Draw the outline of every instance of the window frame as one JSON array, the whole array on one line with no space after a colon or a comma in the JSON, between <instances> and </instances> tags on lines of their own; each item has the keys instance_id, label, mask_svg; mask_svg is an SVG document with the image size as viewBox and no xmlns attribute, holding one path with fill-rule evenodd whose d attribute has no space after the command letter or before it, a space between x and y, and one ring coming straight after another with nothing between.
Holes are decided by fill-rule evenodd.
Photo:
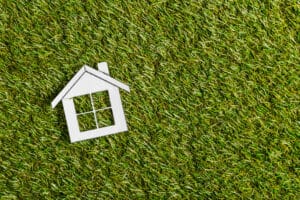
<instances>
[{"instance_id":1,"label":"window frame","mask_svg":"<svg viewBox=\"0 0 300 200\"><path fill-rule=\"evenodd\" d=\"M83 95L74 97L73 99L73 101L75 97L76 98L84 96L89 96L89 103L91 104L92 108L92 110L91 111L81 112L77 112L76 110L76 106L74 103L76 114L77 120L79 124L79 121L78 116L93 113L95 125L96 125L96 128L92 129L85 130L82 132L86 131L98 129L102 128L104 128L99 126L99 120L98 122L97 112L100 111L106 110L110 110L111 114L111 119L114 119L112 110L112 106L110 101L107 102L109 102L109 106L107 107L102 107L98 109L95 109L95 101L93 95L93 94L102 93L106 93L109 100L109 91L107 90L102 90L104 91L94 92L92 93L91 91L90 93ZM107 125L107 126L111 126L114 125L114 121L111 125ZM106 124L103 122L101 122L101 124ZM106 127L105 125L104 127Z\"/></svg>"}]
</instances>

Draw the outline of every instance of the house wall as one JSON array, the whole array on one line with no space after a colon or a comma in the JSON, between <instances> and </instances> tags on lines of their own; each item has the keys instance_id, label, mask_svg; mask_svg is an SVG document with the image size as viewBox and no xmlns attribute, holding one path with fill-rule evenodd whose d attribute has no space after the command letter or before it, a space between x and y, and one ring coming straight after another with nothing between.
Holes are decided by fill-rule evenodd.
<instances>
[{"instance_id":1,"label":"house wall","mask_svg":"<svg viewBox=\"0 0 300 200\"><path fill-rule=\"evenodd\" d=\"M124 112L122 105L119 89L120 88L114 87L110 89L109 90L109 96L111 105L114 118L115 124L116 126L121 127L119 128L123 130L121 131L125 131L127 130L127 126L125 117ZM120 130L119 132L121 132Z\"/></svg>"}]
</instances>

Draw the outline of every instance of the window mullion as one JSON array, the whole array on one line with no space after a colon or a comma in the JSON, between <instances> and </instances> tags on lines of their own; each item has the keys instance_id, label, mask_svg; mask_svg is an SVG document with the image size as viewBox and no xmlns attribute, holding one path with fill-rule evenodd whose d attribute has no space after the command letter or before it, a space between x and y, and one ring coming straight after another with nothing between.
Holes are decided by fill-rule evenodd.
<instances>
[{"instance_id":1,"label":"window mullion","mask_svg":"<svg viewBox=\"0 0 300 200\"><path fill-rule=\"evenodd\" d=\"M90 98L92 106L93 111L96 124L97 130L99 127L97 119L96 112L94 105L92 94L90 92L89 96L90 94Z\"/></svg>"}]
</instances>

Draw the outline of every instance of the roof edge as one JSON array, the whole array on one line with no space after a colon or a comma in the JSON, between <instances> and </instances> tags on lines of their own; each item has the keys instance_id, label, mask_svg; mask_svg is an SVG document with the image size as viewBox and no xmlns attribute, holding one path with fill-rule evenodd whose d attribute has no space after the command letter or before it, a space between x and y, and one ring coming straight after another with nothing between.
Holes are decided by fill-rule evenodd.
<instances>
[{"instance_id":1,"label":"roof edge","mask_svg":"<svg viewBox=\"0 0 300 200\"><path fill-rule=\"evenodd\" d=\"M104 73L100 71L98 71L92 68L87 66L86 68L85 68L87 72L92 74L97 77L107 82L128 92L130 92L130 90L129 86L113 78L107 74Z\"/></svg>"},{"instance_id":2,"label":"roof edge","mask_svg":"<svg viewBox=\"0 0 300 200\"><path fill-rule=\"evenodd\" d=\"M119 81L100 71L98 71L86 65L83 65L83 66L72 78L66 85L59 93L54 99L51 103L52 108L55 108L60 101L61 101L77 82L85 72L89 73L115 86L123 89L128 92L130 92L130 90L129 86Z\"/></svg>"},{"instance_id":3,"label":"roof edge","mask_svg":"<svg viewBox=\"0 0 300 200\"><path fill-rule=\"evenodd\" d=\"M52 108L55 108L57 105L65 95L65 93L67 93L78 80L84 73L86 70L87 65L84 65L72 78L66 85L59 93L54 99L51 103Z\"/></svg>"}]
</instances>

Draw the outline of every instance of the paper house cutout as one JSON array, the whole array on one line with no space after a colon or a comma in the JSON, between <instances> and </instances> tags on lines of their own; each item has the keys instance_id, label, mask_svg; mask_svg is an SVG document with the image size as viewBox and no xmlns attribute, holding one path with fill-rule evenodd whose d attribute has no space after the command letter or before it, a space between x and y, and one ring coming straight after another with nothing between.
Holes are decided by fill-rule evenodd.
<instances>
[{"instance_id":1,"label":"paper house cutout","mask_svg":"<svg viewBox=\"0 0 300 200\"><path fill-rule=\"evenodd\" d=\"M106 62L103 62L98 64L98 71L86 65L83 66L60 92L52 102L52 108L55 108L58 103L62 101L70 138L71 142L75 142L79 141L122 132L128 130L124 113L120 96L119 88L123 89L128 92L131 92L128 86L116 80L109 76L108 66ZM91 109L92 110L80 113L75 109L74 98L80 97L85 95L90 97ZM94 94L100 93L104 92L108 95L110 105L103 108L95 107L95 103ZM84 116L92 118L88 120L94 120L96 126L89 130L81 131L80 129L78 120L79 116ZM113 123L104 127L100 125L98 113L109 111L112 113Z\"/></svg>"}]
</instances>

